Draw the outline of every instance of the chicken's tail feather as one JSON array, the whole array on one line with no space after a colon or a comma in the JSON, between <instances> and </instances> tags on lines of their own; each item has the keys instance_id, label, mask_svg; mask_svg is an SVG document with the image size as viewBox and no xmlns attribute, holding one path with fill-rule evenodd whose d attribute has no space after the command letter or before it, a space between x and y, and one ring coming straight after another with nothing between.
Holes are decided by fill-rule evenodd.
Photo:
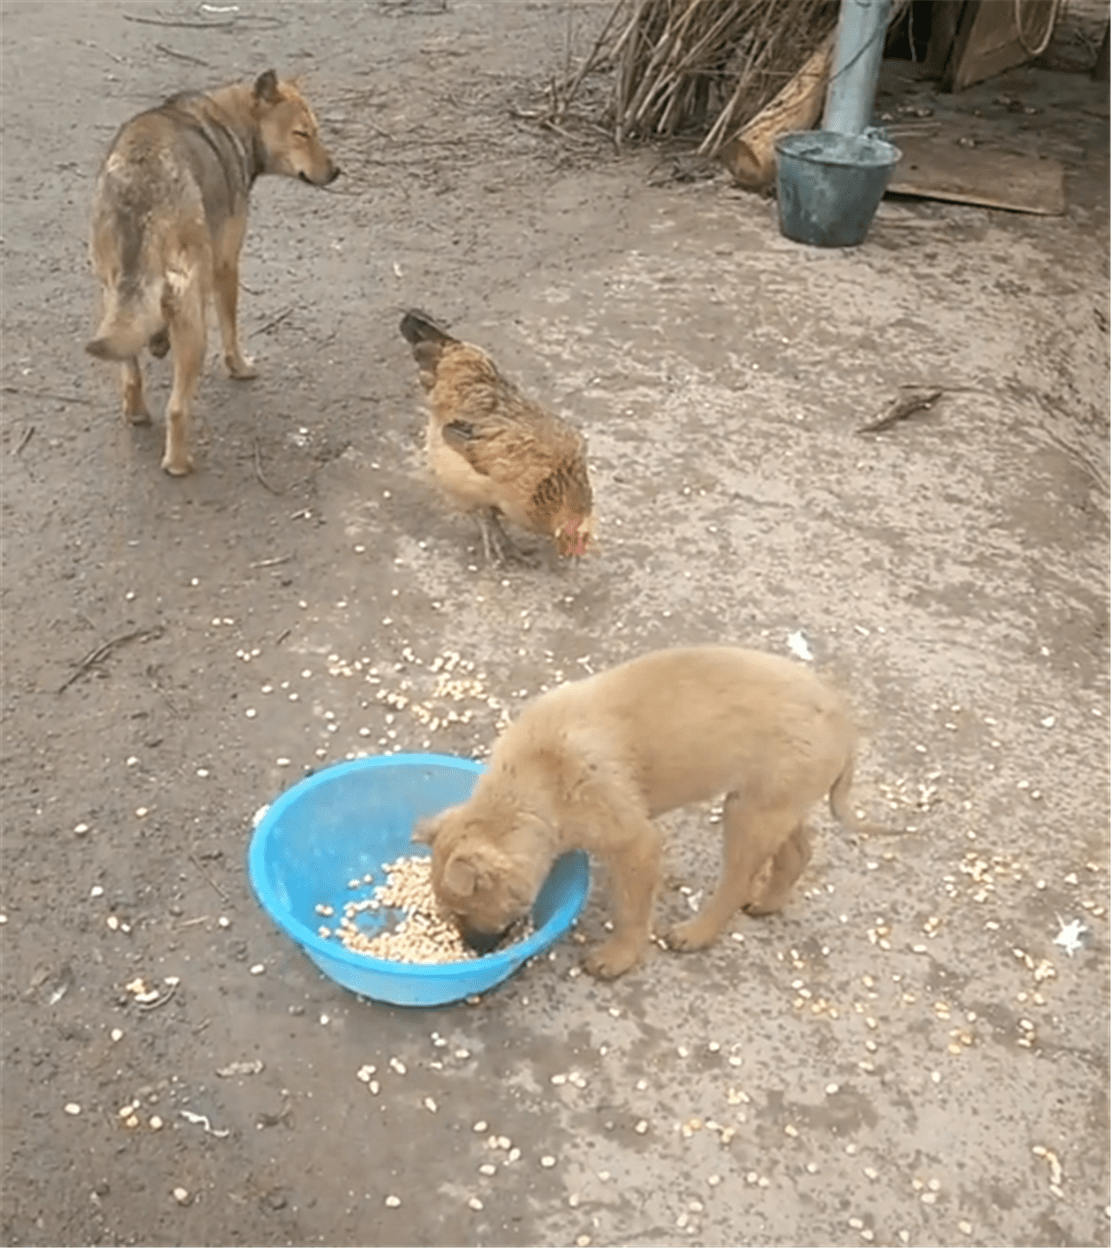
<instances>
[{"instance_id":1,"label":"chicken's tail feather","mask_svg":"<svg viewBox=\"0 0 1111 1248\"><path fill-rule=\"evenodd\" d=\"M417 309L411 309L403 315L400 324L400 331L407 341L415 347L423 343L445 344L455 341L438 323L425 313Z\"/></svg>"}]
</instances>

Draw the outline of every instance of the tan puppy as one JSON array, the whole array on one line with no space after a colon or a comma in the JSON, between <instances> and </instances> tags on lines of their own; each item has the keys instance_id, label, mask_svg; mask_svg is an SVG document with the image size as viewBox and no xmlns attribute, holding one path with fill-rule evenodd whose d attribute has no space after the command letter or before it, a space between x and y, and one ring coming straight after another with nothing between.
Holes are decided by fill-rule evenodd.
<instances>
[{"instance_id":1,"label":"tan puppy","mask_svg":"<svg viewBox=\"0 0 1111 1248\"><path fill-rule=\"evenodd\" d=\"M249 194L258 175L278 174L318 186L328 185L341 172L320 140L316 119L297 87L268 70L253 83L237 83L206 93L184 93L128 121L114 138L98 177L92 220L91 255L103 292L103 320L86 350L97 358L120 361L124 414L135 424L150 423L138 356L143 346L159 357L172 350L173 384L166 412L166 439L162 467L173 476L187 474L193 467L188 438L193 397L203 369L206 346L206 303L213 297L223 341L225 365L233 379L250 379L257 373L241 350L238 335L239 258L246 230Z\"/></svg>"},{"instance_id":2,"label":"tan puppy","mask_svg":"<svg viewBox=\"0 0 1111 1248\"><path fill-rule=\"evenodd\" d=\"M654 897L661 878L662 835L651 819L667 811L725 793L723 870L716 890L695 917L674 927L666 938L673 949L690 950L711 944L739 906L759 915L779 909L811 854L803 820L809 808L825 795L840 822L859 827L849 804L856 734L839 696L800 664L775 656L729 646L657 651L587 679L560 687L534 700L500 738L469 800L419 824L413 839L432 844L434 890L473 947L489 950L512 922L529 910L554 860L569 849L584 849L608 864L614 911L614 933L587 958L587 970L606 979L624 973L639 959L650 936ZM760 895L754 895L754 879L770 859L770 878Z\"/></svg>"}]
</instances>

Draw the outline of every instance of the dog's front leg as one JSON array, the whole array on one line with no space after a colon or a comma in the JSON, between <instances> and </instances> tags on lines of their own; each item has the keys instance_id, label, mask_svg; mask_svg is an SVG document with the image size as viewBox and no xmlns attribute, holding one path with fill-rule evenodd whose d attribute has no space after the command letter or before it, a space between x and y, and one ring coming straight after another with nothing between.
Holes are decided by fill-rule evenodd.
<instances>
[{"instance_id":1,"label":"dog's front leg","mask_svg":"<svg viewBox=\"0 0 1111 1248\"><path fill-rule=\"evenodd\" d=\"M585 961L586 971L600 978L611 979L623 974L640 959L650 937L653 908L661 872L662 836L648 818L628 818L621 830L617 848L608 850L604 856L609 872L614 914L614 932Z\"/></svg>"}]
</instances>

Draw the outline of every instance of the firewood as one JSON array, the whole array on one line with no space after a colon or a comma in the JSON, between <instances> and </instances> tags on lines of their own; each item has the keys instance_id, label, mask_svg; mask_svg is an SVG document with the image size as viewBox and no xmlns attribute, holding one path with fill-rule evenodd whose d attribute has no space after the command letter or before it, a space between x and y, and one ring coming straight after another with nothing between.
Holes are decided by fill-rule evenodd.
<instances>
[{"instance_id":1,"label":"firewood","mask_svg":"<svg viewBox=\"0 0 1111 1248\"><path fill-rule=\"evenodd\" d=\"M763 189L775 179L776 168L774 142L777 137L786 132L809 129L821 114L835 38L831 33L810 57L799 71L769 103L731 139L720 148L720 158L740 186L753 190ZM703 143L703 149L711 150L715 136L712 130Z\"/></svg>"}]
</instances>

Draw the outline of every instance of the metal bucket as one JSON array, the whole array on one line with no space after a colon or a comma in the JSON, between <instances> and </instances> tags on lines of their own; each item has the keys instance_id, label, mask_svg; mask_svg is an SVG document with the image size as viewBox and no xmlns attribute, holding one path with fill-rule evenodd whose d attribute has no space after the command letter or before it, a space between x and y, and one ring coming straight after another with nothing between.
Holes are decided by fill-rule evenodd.
<instances>
[{"instance_id":1,"label":"metal bucket","mask_svg":"<svg viewBox=\"0 0 1111 1248\"><path fill-rule=\"evenodd\" d=\"M824 247L855 246L863 242L901 152L889 142L867 135L850 135L820 130L782 134L776 139L778 212L781 233L794 241Z\"/></svg>"}]
</instances>

